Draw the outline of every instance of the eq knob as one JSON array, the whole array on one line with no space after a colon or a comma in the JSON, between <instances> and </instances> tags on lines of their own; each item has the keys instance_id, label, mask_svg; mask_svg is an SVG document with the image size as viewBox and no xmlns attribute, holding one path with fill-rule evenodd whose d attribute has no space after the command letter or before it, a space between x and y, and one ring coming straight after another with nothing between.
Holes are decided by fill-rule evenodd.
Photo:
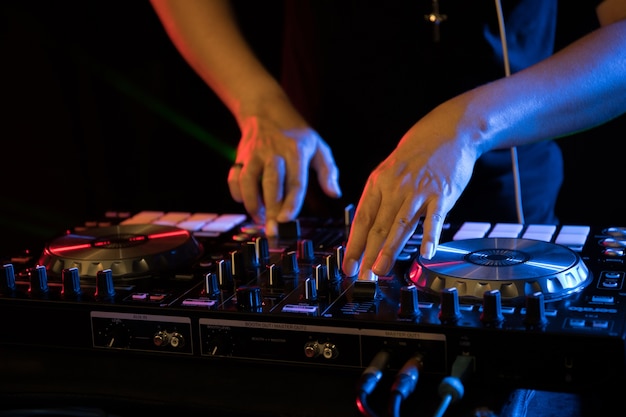
<instances>
[{"instance_id":1,"label":"eq knob","mask_svg":"<svg viewBox=\"0 0 626 417\"><path fill-rule=\"evenodd\" d=\"M259 266L258 249L255 241L247 241L242 248L243 256L243 261L244 267L248 270L253 270Z\"/></svg>"},{"instance_id":2,"label":"eq knob","mask_svg":"<svg viewBox=\"0 0 626 417\"><path fill-rule=\"evenodd\" d=\"M220 287L218 279L218 274L211 272L205 275L204 289L206 296L211 298L220 295Z\"/></svg>"},{"instance_id":3,"label":"eq knob","mask_svg":"<svg viewBox=\"0 0 626 417\"><path fill-rule=\"evenodd\" d=\"M112 271L111 269L106 269L97 272L96 279L96 285L95 296L98 298L113 298L116 293L114 286Z\"/></svg>"},{"instance_id":4,"label":"eq knob","mask_svg":"<svg viewBox=\"0 0 626 417\"><path fill-rule=\"evenodd\" d=\"M314 250L313 241L309 239L300 239L297 243L297 255L298 259L304 262L312 262L314 259Z\"/></svg>"},{"instance_id":5,"label":"eq knob","mask_svg":"<svg viewBox=\"0 0 626 417\"><path fill-rule=\"evenodd\" d=\"M401 287L400 294L400 307L398 313L399 317L404 318L414 319L422 315L419 309L418 294L417 288L413 285Z\"/></svg>"},{"instance_id":6,"label":"eq knob","mask_svg":"<svg viewBox=\"0 0 626 417\"><path fill-rule=\"evenodd\" d=\"M257 257L258 261L261 266L266 266L270 262L270 258L269 241L267 237L263 236L259 236L254 239L255 247L256 247Z\"/></svg>"},{"instance_id":7,"label":"eq knob","mask_svg":"<svg viewBox=\"0 0 626 417\"><path fill-rule=\"evenodd\" d=\"M327 255L324 259L327 271L328 279L329 283L335 283L341 281L342 278L340 272L341 260L339 252Z\"/></svg>"},{"instance_id":8,"label":"eq knob","mask_svg":"<svg viewBox=\"0 0 626 417\"><path fill-rule=\"evenodd\" d=\"M0 292L4 292L11 293L16 290L15 275L14 266L11 264L6 264L1 266L0 267Z\"/></svg>"},{"instance_id":9,"label":"eq knob","mask_svg":"<svg viewBox=\"0 0 626 417\"><path fill-rule=\"evenodd\" d=\"M439 314L438 312L438 317L443 324L452 324L457 322L461 317L458 292L457 288L451 287L443 290L440 295L441 297L441 304Z\"/></svg>"},{"instance_id":10,"label":"eq knob","mask_svg":"<svg viewBox=\"0 0 626 417\"><path fill-rule=\"evenodd\" d=\"M526 303L526 313L524 319L524 323L528 329L542 329L547 323L545 312L544 296L542 292L538 291L527 296L525 301Z\"/></svg>"},{"instance_id":11,"label":"eq knob","mask_svg":"<svg viewBox=\"0 0 626 417\"><path fill-rule=\"evenodd\" d=\"M483 309L480 318L481 322L486 325L491 326L497 326L505 320L502 313L501 299L501 295L499 290L491 290L485 292L483 296Z\"/></svg>"},{"instance_id":12,"label":"eq knob","mask_svg":"<svg viewBox=\"0 0 626 417\"><path fill-rule=\"evenodd\" d=\"M297 251L288 251L281 254L282 272L284 277L290 276L292 277L299 272L299 266L297 256Z\"/></svg>"},{"instance_id":13,"label":"eq knob","mask_svg":"<svg viewBox=\"0 0 626 417\"><path fill-rule=\"evenodd\" d=\"M238 250L230 251L230 257L232 277L236 283L243 283L247 282L247 271L245 258L245 254L246 250Z\"/></svg>"},{"instance_id":14,"label":"eq knob","mask_svg":"<svg viewBox=\"0 0 626 417\"><path fill-rule=\"evenodd\" d=\"M242 286L237 288L236 293L237 305L240 310L250 312L262 312L263 302L261 294L261 287L254 285L249 286Z\"/></svg>"},{"instance_id":15,"label":"eq knob","mask_svg":"<svg viewBox=\"0 0 626 417\"><path fill-rule=\"evenodd\" d=\"M47 272L45 266L39 264L30 274L30 284L29 291L31 295L38 296L43 296L47 294L49 289L48 284Z\"/></svg>"},{"instance_id":16,"label":"eq knob","mask_svg":"<svg viewBox=\"0 0 626 417\"><path fill-rule=\"evenodd\" d=\"M220 288L226 290L230 289L232 291L233 286L234 282L232 274L232 270L231 261L226 259L223 259L218 261L216 266L217 272L218 281Z\"/></svg>"},{"instance_id":17,"label":"eq knob","mask_svg":"<svg viewBox=\"0 0 626 417\"><path fill-rule=\"evenodd\" d=\"M313 266L313 274L315 285L317 290L322 291L326 291L328 288L328 271L326 266L321 264L317 264Z\"/></svg>"},{"instance_id":18,"label":"eq knob","mask_svg":"<svg viewBox=\"0 0 626 417\"><path fill-rule=\"evenodd\" d=\"M63 297L70 298L76 298L80 296L82 292L80 285L80 280L79 271L77 267L67 268L62 270L62 289L61 293Z\"/></svg>"},{"instance_id":19,"label":"eq knob","mask_svg":"<svg viewBox=\"0 0 626 417\"><path fill-rule=\"evenodd\" d=\"M277 288L282 286L284 282L282 277L282 273L280 267L275 264L271 264L268 268L268 286L272 288Z\"/></svg>"}]
</instances>

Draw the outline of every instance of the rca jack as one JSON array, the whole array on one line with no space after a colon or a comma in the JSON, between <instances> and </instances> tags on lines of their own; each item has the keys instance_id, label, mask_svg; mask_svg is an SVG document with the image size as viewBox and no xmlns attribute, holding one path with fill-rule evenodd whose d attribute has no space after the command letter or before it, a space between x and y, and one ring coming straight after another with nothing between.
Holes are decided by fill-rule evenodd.
<instances>
[{"instance_id":1,"label":"rca jack","mask_svg":"<svg viewBox=\"0 0 626 417\"><path fill-rule=\"evenodd\" d=\"M153 342L155 346L160 347L170 346L173 348L177 348L185 346L185 339L183 335L176 331L172 332L168 332L164 330L160 330L153 337Z\"/></svg>"},{"instance_id":2,"label":"rca jack","mask_svg":"<svg viewBox=\"0 0 626 417\"><path fill-rule=\"evenodd\" d=\"M326 359L335 359L339 354L338 350L336 345L330 342L320 343L317 341L310 341L305 344L304 349L304 353L307 358L314 358L320 356Z\"/></svg>"}]
</instances>

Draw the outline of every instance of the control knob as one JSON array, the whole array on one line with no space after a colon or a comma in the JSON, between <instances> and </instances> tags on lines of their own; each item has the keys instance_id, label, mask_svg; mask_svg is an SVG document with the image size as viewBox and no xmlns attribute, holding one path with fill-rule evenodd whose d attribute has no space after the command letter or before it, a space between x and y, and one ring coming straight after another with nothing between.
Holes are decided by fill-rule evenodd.
<instances>
[{"instance_id":1,"label":"control knob","mask_svg":"<svg viewBox=\"0 0 626 417\"><path fill-rule=\"evenodd\" d=\"M30 284L29 291L31 295L38 296L42 296L47 294L49 289L48 286L48 281L46 267L42 265L37 265L34 270L30 274Z\"/></svg>"},{"instance_id":2,"label":"control knob","mask_svg":"<svg viewBox=\"0 0 626 417\"><path fill-rule=\"evenodd\" d=\"M80 280L79 271L77 267L63 269L62 274L62 290L61 294L67 298L75 298L80 296L82 292L80 285Z\"/></svg>"},{"instance_id":3,"label":"control knob","mask_svg":"<svg viewBox=\"0 0 626 417\"><path fill-rule=\"evenodd\" d=\"M440 320L443 324L453 324L457 322L461 317L458 292L457 288L453 287L444 289L441 293L441 305L440 310L438 316Z\"/></svg>"},{"instance_id":4,"label":"control knob","mask_svg":"<svg viewBox=\"0 0 626 417\"><path fill-rule=\"evenodd\" d=\"M398 313L399 317L407 319L415 319L421 315L419 308L418 293L417 289L414 285L410 285L401 287L400 292L400 307Z\"/></svg>"},{"instance_id":5,"label":"control knob","mask_svg":"<svg viewBox=\"0 0 626 417\"><path fill-rule=\"evenodd\" d=\"M497 326L504 321L504 317L502 313L501 299L501 295L499 290L489 290L484 293L483 300L483 309L480 318L481 322L486 325L491 326Z\"/></svg>"},{"instance_id":6,"label":"control knob","mask_svg":"<svg viewBox=\"0 0 626 417\"><path fill-rule=\"evenodd\" d=\"M237 304L239 309L243 311L252 312L262 312L263 304L261 293L261 287L254 285L248 286L242 286L237 288L236 292Z\"/></svg>"}]
</instances>

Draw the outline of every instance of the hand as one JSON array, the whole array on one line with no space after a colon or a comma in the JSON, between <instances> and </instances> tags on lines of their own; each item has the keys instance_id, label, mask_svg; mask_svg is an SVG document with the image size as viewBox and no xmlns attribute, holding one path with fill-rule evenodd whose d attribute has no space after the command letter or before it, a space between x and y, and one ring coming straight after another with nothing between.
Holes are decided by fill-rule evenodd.
<instances>
[{"instance_id":1,"label":"hand","mask_svg":"<svg viewBox=\"0 0 626 417\"><path fill-rule=\"evenodd\" d=\"M420 251L422 256L429 260L435 254L445 218L467 185L480 152L472 142L469 134L462 133L454 122L454 116L440 109L432 112L413 126L404 136L396 148L370 175L356 210L345 251L342 269L347 276L354 276L358 273L358 279L367 280L389 273L396 258L423 217L423 238Z\"/></svg>"},{"instance_id":2,"label":"hand","mask_svg":"<svg viewBox=\"0 0 626 417\"><path fill-rule=\"evenodd\" d=\"M336 198L342 196L338 181L338 170L330 148L317 132L308 126L292 108L287 107L280 110L274 110L269 114L248 116L239 120L242 135L237 150L236 163L230 170L228 177L229 189L234 200L242 203L255 222L266 225L266 235L271 236L276 235L277 223L293 220L301 210L306 192L310 166L317 174L317 179L322 189L328 196ZM273 108L279 109L280 105Z\"/></svg>"}]
</instances>

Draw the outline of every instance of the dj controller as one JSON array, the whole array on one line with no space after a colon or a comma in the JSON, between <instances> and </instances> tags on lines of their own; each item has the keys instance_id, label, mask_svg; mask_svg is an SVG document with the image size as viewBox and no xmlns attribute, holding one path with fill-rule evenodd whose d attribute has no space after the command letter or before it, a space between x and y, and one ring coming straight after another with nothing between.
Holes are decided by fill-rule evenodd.
<instances>
[{"instance_id":1,"label":"dj controller","mask_svg":"<svg viewBox=\"0 0 626 417\"><path fill-rule=\"evenodd\" d=\"M575 393L591 391L622 386L626 372L626 316L624 278L626 271L626 228L609 225L547 225L470 222L457 225L446 223L437 253L430 261L419 257L420 229L407 241L390 274L367 282L344 275L341 265L353 210L350 206L338 219L302 218L280 225L277 237L268 237L243 214L144 211L137 213L110 212L50 240L43 246L5 255L0 266L0 352L29 352L24 355L63 354L47 377L75 366L89 368L81 357L108 358L122 366L122 374L111 378L109 388L143 374L155 382L175 379L180 388L189 374L172 375L172 371L154 372L169 363L190 365L220 386L217 368L233 366L224 372L236 381L253 380L254 391L264 384L278 388L276 378L264 377L266 370L286 369L307 380L307 372L316 375L303 384L310 395L332 398L339 388L332 388L331 379L348 374L352 385L341 388L353 399L354 386L363 375L412 375L414 380L444 381L451 376L468 387L507 386ZM108 374L104 360L90 373L103 378ZM280 377L282 386L296 381L296 376ZM407 364L419 364L406 373ZM248 390L237 384L234 392ZM3 391L12 385L4 379ZM158 388L148 389L159 397Z\"/></svg>"}]
</instances>

